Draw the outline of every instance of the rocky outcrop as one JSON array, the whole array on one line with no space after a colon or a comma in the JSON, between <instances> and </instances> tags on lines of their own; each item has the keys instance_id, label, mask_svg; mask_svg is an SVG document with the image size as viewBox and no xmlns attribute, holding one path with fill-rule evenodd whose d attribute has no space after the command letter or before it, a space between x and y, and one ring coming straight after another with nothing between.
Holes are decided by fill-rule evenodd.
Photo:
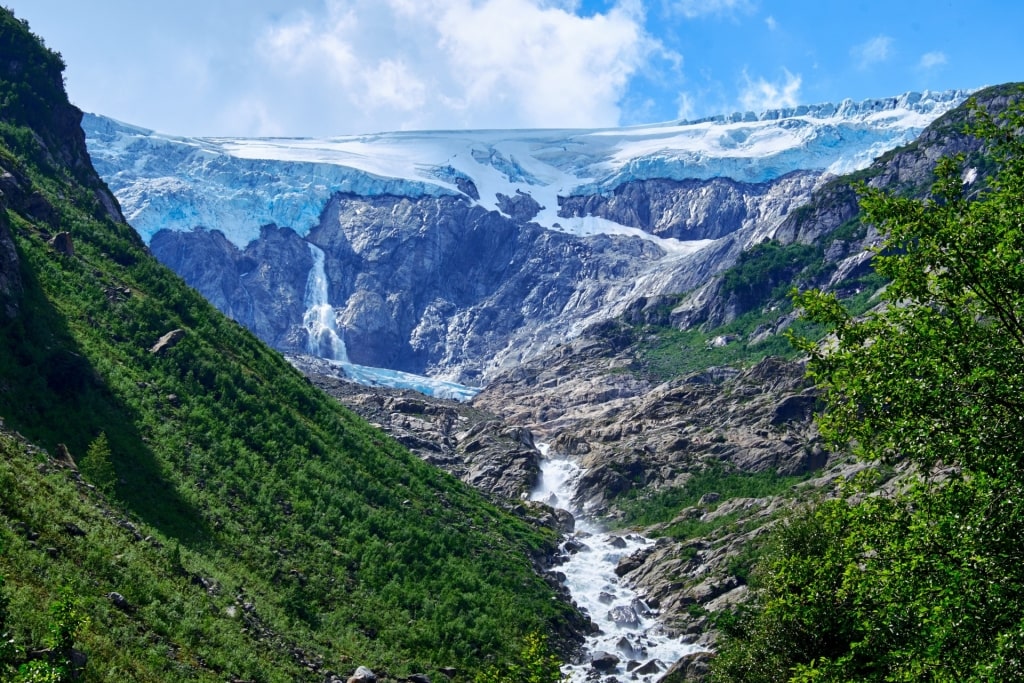
<instances>
[{"instance_id":1,"label":"rocky outcrop","mask_svg":"<svg viewBox=\"0 0 1024 683\"><path fill-rule=\"evenodd\" d=\"M682 240L713 240L726 236L744 228L774 225L791 211L805 203L819 180L821 172L797 171L769 182L747 183L724 178L681 180L658 179L631 181L616 187L611 194L597 194L567 197L561 200L559 214L564 217L583 216L596 216L641 229L654 235Z\"/></svg>"},{"instance_id":2,"label":"rocky outcrop","mask_svg":"<svg viewBox=\"0 0 1024 683\"><path fill-rule=\"evenodd\" d=\"M324 374L315 374L310 377L320 387L373 424L383 429L423 459L445 470L500 502L522 500L536 486L540 472L540 454L530 430L499 419L491 413L455 401L428 397L413 391L364 386ZM554 528L572 528L572 519L551 511L535 510L529 514L548 518L545 524Z\"/></svg>"},{"instance_id":3,"label":"rocky outcrop","mask_svg":"<svg viewBox=\"0 0 1024 683\"><path fill-rule=\"evenodd\" d=\"M867 168L851 176L840 176L824 183L812 193L807 201L784 216L771 230L743 243L748 246L768 237L784 245L796 243L818 246L823 253L810 275L798 284L803 288L815 287L843 295L856 293L856 280L870 271L871 249L879 245L881 238L875 226L861 225L857 183L909 196L923 198L930 192L937 160L963 154L969 169L975 163L980 163L981 143L963 132L967 119L972 115L965 104L936 119L915 141L882 155ZM672 323L681 328L703 325L710 327L725 325L753 308L724 293L722 279L711 277L700 283L672 312ZM1004 110L1010 102L1022 97L1019 85L1014 84L985 89L976 95L978 105L992 114ZM739 256L735 250L721 261L728 264Z\"/></svg>"},{"instance_id":4,"label":"rocky outcrop","mask_svg":"<svg viewBox=\"0 0 1024 683\"><path fill-rule=\"evenodd\" d=\"M552 346L584 321L604 318L627 298L627 294L644 285L640 276L666 256L654 243L637 237L598 235L583 237L543 229L480 207L455 196L418 198L337 195L329 202L307 240L325 251L328 293L351 360L356 363L450 377L472 384ZM307 283L312 262L307 243L290 229L268 226L244 249L238 249L217 231L159 232L152 238L151 251L217 306L283 352L306 352L305 332L302 327ZM533 199L519 194L513 200L518 218Z\"/></svg>"},{"instance_id":5,"label":"rocky outcrop","mask_svg":"<svg viewBox=\"0 0 1024 683\"><path fill-rule=\"evenodd\" d=\"M178 328L170 331L161 336L157 342L149 349L149 353L156 355L162 355L179 343L184 338L186 334L185 330Z\"/></svg>"}]
</instances>

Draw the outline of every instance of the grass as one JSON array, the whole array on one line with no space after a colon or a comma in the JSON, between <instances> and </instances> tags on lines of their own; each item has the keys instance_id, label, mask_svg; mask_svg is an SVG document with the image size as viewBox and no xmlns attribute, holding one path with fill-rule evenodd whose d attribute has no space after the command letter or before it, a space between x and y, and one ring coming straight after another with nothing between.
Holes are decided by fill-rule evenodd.
<instances>
[{"instance_id":1,"label":"grass","mask_svg":"<svg viewBox=\"0 0 1024 683\"><path fill-rule=\"evenodd\" d=\"M806 475L780 475L772 471L753 473L726 470L722 468L712 468L693 474L683 486L651 492L633 489L615 502L624 515L619 522L624 526L650 526L671 521L684 509L695 506L705 494L713 492L719 495L714 507L728 500L738 498L764 498L774 496L795 497L794 486L807 479ZM691 538L701 534L689 536L670 535Z\"/></svg>"}]
</instances>

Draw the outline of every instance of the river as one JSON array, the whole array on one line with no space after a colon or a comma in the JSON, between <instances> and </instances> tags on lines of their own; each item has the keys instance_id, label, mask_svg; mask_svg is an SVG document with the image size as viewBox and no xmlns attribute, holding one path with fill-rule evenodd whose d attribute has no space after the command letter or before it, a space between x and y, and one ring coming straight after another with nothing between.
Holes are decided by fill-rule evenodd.
<instances>
[{"instance_id":1,"label":"river","mask_svg":"<svg viewBox=\"0 0 1024 683\"><path fill-rule=\"evenodd\" d=\"M574 600L600 629L597 633L587 637L582 662L563 666L563 673L573 683L610 677L654 683L682 656L703 649L699 646L682 643L678 637L670 637L659 620L656 610L650 608L636 592L623 584L614 572L619 560L654 542L636 533L609 532L603 529L598 520L588 519L571 505L576 484L583 470L572 460L551 453L546 444L542 444L541 480L530 498L571 512L576 518L576 531L566 542L565 549L578 548L558 570L566 575L566 584Z\"/></svg>"}]
</instances>

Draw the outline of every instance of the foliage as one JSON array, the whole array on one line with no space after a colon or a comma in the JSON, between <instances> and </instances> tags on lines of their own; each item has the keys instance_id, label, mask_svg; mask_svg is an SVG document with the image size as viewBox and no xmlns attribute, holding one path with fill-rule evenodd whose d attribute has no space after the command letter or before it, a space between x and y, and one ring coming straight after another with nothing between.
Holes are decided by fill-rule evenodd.
<instances>
[{"instance_id":1,"label":"foliage","mask_svg":"<svg viewBox=\"0 0 1024 683\"><path fill-rule=\"evenodd\" d=\"M616 500L616 504L624 514L620 521L623 526L649 526L670 521L679 514L682 509L696 505L704 494L711 492L719 494L718 503L735 498L759 498L789 494L793 495L793 486L807 478L803 476L780 475L773 471L754 473L730 470L720 467L711 467L691 475L683 486L669 488L653 492L631 489L627 495Z\"/></svg>"},{"instance_id":2,"label":"foliage","mask_svg":"<svg viewBox=\"0 0 1024 683\"><path fill-rule=\"evenodd\" d=\"M17 676L13 679L15 683L65 683L70 680L69 675L65 668L60 666L55 666L43 660L35 660L22 665L19 669Z\"/></svg>"},{"instance_id":3,"label":"foliage","mask_svg":"<svg viewBox=\"0 0 1024 683\"><path fill-rule=\"evenodd\" d=\"M99 436L90 443L84 456L79 464L79 468L86 477L101 490L109 495L113 493L117 478L111 459L111 452L105 432L101 432Z\"/></svg>"},{"instance_id":4,"label":"foliage","mask_svg":"<svg viewBox=\"0 0 1024 683\"><path fill-rule=\"evenodd\" d=\"M475 683L557 683L562 680L559 658L551 653L548 647L546 637L538 633L531 633L525 636L516 659L501 667L493 666L479 673L475 679Z\"/></svg>"},{"instance_id":5,"label":"foliage","mask_svg":"<svg viewBox=\"0 0 1024 683\"><path fill-rule=\"evenodd\" d=\"M1018 474L1024 459L1024 124L1024 106L1018 103L996 117L975 107L970 130L984 141L996 173L982 190L963 181L962 157L939 162L931 197L922 202L862 187L864 215L884 231L885 241L875 262L878 272L891 279L884 308L855 319L834 297L811 292L798 299L810 318L832 325L835 335L825 347L808 340L800 342L811 357L810 371L826 393L828 409L821 421L823 433L836 445L850 443L865 458L886 462L907 461L914 467L902 490L891 496L865 495L866 485L847 486L847 496L802 512L777 532L773 551L754 573L759 582L755 610L731 630L714 665L715 681L918 681L1020 680L1024 674L1024 569L1019 542L1024 535L1024 486Z\"/></svg>"},{"instance_id":6,"label":"foliage","mask_svg":"<svg viewBox=\"0 0 1024 683\"><path fill-rule=\"evenodd\" d=\"M796 276L802 272L806 278L812 277L814 273L803 273L809 269L815 271L821 268L822 253L820 247L796 242L784 245L774 240L766 240L743 252L734 266L726 271L722 276L721 292L724 297L735 295L748 308L758 305L772 298L782 298L792 285Z\"/></svg>"},{"instance_id":7,"label":"foliage","mask_svg":"<svg viewBox=\"0 0 1024 683\"><path fill-rule=\"evenodd\" d=\"M645 372L653 378L662 381L715 366L730 366L745 367L753 365L769 356L793 358L798 354L783 334L768 334L763 341L750 341L749 337L757 330L776 323L779 316L792 309L787 306L771 311L750 311L727 324L705 331L694 329L681 330L673 327L639 328L634 332L640 339L637 344L636 355ZM793 327L799 334L814 335L823 328L810 322L799 320L793 322ZM721 345L713 344L718 337L727 342Z\"/></svg>"}]
</instances>

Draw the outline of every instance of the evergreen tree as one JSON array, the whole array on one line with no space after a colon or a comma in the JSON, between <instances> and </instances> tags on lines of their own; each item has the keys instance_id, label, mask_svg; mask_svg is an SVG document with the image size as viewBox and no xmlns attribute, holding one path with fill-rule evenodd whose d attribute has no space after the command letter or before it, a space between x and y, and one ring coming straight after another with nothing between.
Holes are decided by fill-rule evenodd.
<instances>
[{"instance_id":1,"label":"evergreen tree","mask_svg":"<svg viewBox=\"0 0 1024 683\"><path fill-rule=\"evenodd\" d=\"M102 431L98 437L91 442L84 457L79 464L79 468L85 477L98 488L109 495L114 492L117 480L117 476L111 461L111 452L106 434Z\"/></svg>"}]
</instances>

